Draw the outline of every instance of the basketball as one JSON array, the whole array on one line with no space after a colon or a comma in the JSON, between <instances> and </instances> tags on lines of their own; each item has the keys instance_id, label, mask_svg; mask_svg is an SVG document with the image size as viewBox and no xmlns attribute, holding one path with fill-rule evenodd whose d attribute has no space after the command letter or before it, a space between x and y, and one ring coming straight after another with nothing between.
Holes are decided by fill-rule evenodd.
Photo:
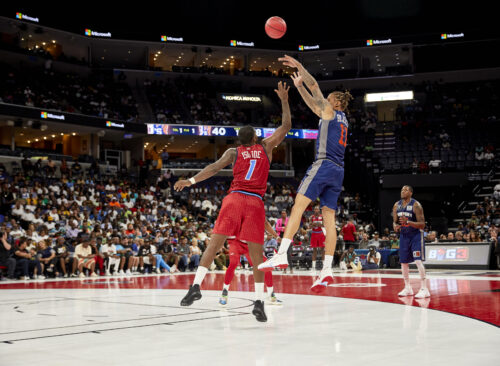
<instances>
[{"instance_id":1,"label":"basketball","mask_svg":"<svg viewBox=\"0 0 500 366\"><path fill-rule=\"evenodd\" d=\"M287 27L285 22L282 18L277 16L273 16L267 20L265 26L265 30L267 34L270 38L277 39L281 38L286 32Z\"/></svg>"}]
</instances>

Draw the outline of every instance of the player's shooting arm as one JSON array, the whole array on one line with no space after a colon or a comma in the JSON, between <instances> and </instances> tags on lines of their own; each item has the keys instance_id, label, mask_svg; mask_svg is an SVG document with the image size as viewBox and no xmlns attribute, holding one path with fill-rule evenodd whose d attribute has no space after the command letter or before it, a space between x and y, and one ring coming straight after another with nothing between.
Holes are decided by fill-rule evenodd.
<instances>
[{"instance_id":1,"label":"player's shooting arm","mask_svg":"<svg viewBox=\"0 0 500 366\"><path fill-rule=\"evenodd\" d=\"M415 215L416 213L417 220L416 222L410 221L406 223L411 227L418 229L424 229L425 227L425 220L422 205L421 207L420 203L416 202L414 205Z\"/></svg>"},{"instance_id":2,"label":"player's shooting arm","mask_svg":"<svg viewBox=\"0 0 500 366\"><path fill-rule=\"evenodd\" d=\"M297 68L298 71L292 75L294 83L303 99L311 110L322 119L333 119L335 115L333 108L324 96L316 80L305 68L299 61L287 55L278 59L284 63L284 65Z\"/></svg>"},{"instance_id":3,"label":"player's shooting arm","mask_svg":"<svg viewBox=\"0 0 500 366\"><path fill-rule=\"evenodd\" d=\"M227 166L231 164L236 160L237 152L236 148L231 148L226 150L220 159L213 163L207 166L201 171L195 175L192 179L197 183L201 181L205 180L211 177ZM181 191L185 187L190 187L193 183L189 180L180 180L175 183L174 188L177 191Z\"/></svg>"},{"instance_id":4,"label":"player's shooting arm","mask_svg":"<svg viewBox=\"0 0 500 366\"><path fill-rule=\"evenodd\" d=\"M271 158L272 150L282 142L291 128L291 113L289 104L288 99L288 95L289 87L287 87L286 83L278 82L278 89L275 89L275 91L278 95L281 101L282 107L282 121L281 126L276 129L272 135L266 138L262 141L262 145L264 146L269 157Z\"/></svg>"}]
</instances>

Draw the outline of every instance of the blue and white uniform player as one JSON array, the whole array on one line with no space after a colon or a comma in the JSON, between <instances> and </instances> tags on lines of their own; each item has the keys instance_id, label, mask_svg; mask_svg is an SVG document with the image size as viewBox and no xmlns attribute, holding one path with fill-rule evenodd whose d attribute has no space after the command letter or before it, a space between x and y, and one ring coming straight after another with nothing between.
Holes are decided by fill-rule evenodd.
<instances>
[{"instance_id":1,"label":"blue and white uniform player","mask_svg":"<svg viewBox=\"0 0 500 366\"><path fill-rule=\"evenodd\" d=\"M285 56L279 59L286 66L298 69L292 76L293 81L304 101L307 105L320 119L318 137L316 143L316 154L314 163L310 166L299 188L281 243L278 253L258 267L261 271L269 271L275 268L284 268L288 267L287 256L287 251L299 227L302 215L311 202L319 198L326 233L325 246L325 257L322 270L311 288L315 292L322 292L333 280L332 265L337 239L335 216L338 198L341 192L344 174L344 154L347 143L348 129L349 125L345 114L348 104L352 97L348 91L344 92L337 91L329 94L327 98L324 97L317 82L303 66L300 62L289 56Z\"/></svg>"},{"instance_id":2,"label":"blue and white uniform player","mask_svg":"<svg viewBox=\"0 0 500 366\"><path fill-rule=\"evenodd\" d=\"M413 290L410 283L409 276L409 264L415 262L418 269L421 281L421 286L414 298L424 298L431 297L426 285L426 275L423 263L425 259L425 250L423 232L425 225L425 220L422 206L419 202L412 198L413 190L412 186L404 185L401 190L401 199L394 204L393 209L393 226L395 231L400 233L400 242L399 255L405 287L398 295L401 296L413 296Z\"/></svg>"}]
</instances>

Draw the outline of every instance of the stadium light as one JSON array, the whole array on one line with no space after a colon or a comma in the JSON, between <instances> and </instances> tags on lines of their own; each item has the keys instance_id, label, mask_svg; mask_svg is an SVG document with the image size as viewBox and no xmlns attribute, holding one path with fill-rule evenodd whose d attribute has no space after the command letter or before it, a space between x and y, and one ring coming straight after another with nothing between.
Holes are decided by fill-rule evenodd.
<instances>
[{"instance_id":1,"label":"stadium light","mask_svg":"<svg viewBox=\"0 0 500 366\"><path fill-rule=\"evenodd\" d=\"M394 101L399 100L411 100L415 97L413 91L397 91L399 92L376 93L367 93L365 96L365 101L366 103L373 102Z\"/></svg>"}]
</instances>

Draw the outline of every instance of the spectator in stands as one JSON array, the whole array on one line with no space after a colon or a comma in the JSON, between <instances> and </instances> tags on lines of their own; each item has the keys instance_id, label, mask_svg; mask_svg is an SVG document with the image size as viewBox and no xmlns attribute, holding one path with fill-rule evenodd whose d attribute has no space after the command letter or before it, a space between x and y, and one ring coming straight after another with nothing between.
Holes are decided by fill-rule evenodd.
<instances>
[{"instance_id":1,"label":"spectator in stands","mask_svg":"<svg viewBox=\"0 0 500 366\"><path fill-rule=\"evenodd\" d=\"M266 240L264 244L264 250L267 254L268 252L274 254L274 252L270 250L272 249L277 251L278 249L278 244L277 239L266 233Z\"/></svg>"},{"instance_id":2,"label":"spectator in stands","mask_svg":"<svg viewBox=\"0 0 500 366\"><path fill-rule=\"evenodd\" d=\"M419 169L419 164L417 159L415 158L413 158L413 161L411 165L412 174L414 174L414 175L418 173Z\"/></svg>"},{"instance_id":3,"label":"spectator in stands","mask_svg":"<svg viewBox=\"0 0 500 366\"><path fill-rule=\"evenodd\" d=\"M354 243L356 239L355 236L356 230L356 226L354 225L352 215L347 222L343 226L341 230L343 238L344 241L346 245L350 245Z\"/></svg>"},{"instance_id":4,"label":"spectator in stands","mask_svg":"<svg viewBox=\"0 0 500 366\"><path fill-rule=\"evenodd\" d=\"M421 174L425 174L429 172L429 168L428 164L423 161L420 161L419 166L419 173Z\"/></svg>"},{"instance_id":5,"label":"spectator in stands","mask_svg":"<svg viewBox=\"0 0 500 366\"><path fill-rule=\"evenodd\" d=\"M438 243L439 241L437 236L437 232L436 231L432 231L426 236L425 241L428 243Z\"/></svg>"},{"instance_id":6,"label":"spectator in stands","mask_svg":"<svg viewBox=\"0 0 500 366\"><path fill-rule=\"evenodd\" d=\"M180 258L180 264L183 265L179 268L183 271L184 271L188 270L188 266L190 262L190 254L191 252L190 247L188 243L188 239L185 237L181 237L181 241L179 246L178 249L178 253L181 257Z\"/></svg>"},{"instance_id":7,"label":"spectator in stands","mask_svg":"<svg viewBox=\"0 0 500 366\"><path fill-rule=\"evenodd\" d=\"M92 248L89 244L89 238L83 238L83 242L76 246L75 251L75 257L78 262L78 269L80 273L80 278L85 278L84 268L89 269L91 273L90 276L93 277L97 277L97 274L95 272L95 254L92 253Z\"/></svg>"},{"instance_id":8,"label":"spectator in stands","mask_svg":"<svg viewBox=\"0 0 500 366\"><path fill-rule=\"evenodd\" d=\"M31 279L29 278L31 273L34 279L46 279L43 275L43 268L40 262L36 256L36 251L33 249L28 250L28 240L25 238L21 238L18 244L14 249L14 257L16 261L16 271L18 267L22 274L22 279L27 280Z\"/></svg>"},{"instance_id":9,"label":"spectator in stands","mask_svg":"<svg viewBox=\"0 0 500 366\"><path fill-rule=\"evenodd\" d=\"M61 236L57 238L55 250L57 265L56 277L58 277L61 270L64 278L67 278L68 276L66 265L71 263L73 259L69 256L69 252L66 245L64 237Z\"/></svg>"},{"instance_id":10,"label":"spectator in stands","mask_svg":"<svg viewBox=\"0 0 500 366\"><path fill-rule=\"evenodd\" d=\"M215 259L214 260L215 265L218 270L225 270L227 269L228 259L229 252L226 243L217 254Z\"/></svg>"},{"instance_id":11,"label":"spectator in stands","mask_svg":"<svg viewBox=\"0 0 500 366\"><path fill-rule=\"evenodd\" d=\"M484 158L484 154L483 147L481 146L477 146L475 150L475 159L479 161L483 160Z\"/></svg>"},{"instance_id":12,"label":"spectator in stands","mask_svg":"<svg viewBox=\"0 0 500 366\"><path fill-rule=\"evenodd\" d=\"M192 271L196 271L199 265L200 258L202 253L200 247L198 246L198 242L197 238L193 237L191 240L190 253L190 262L192 265Z\"/></svg>"},{"instance_id":13,"label":"spectator in stands","mask_svg":"<svg viewBox=\"0 0 500 366\"><path fill-rule=\"evenodd\" d=\"M457 230L455 233L454 237L454 241L457 242L464 242L463 234L462 232Z\"/></svg>"},{"instance_id":14,"label":"spectator in stands","mask_svg":"<svg viewBox=\"0 0 500 366\"><path fill-rule=\"evenodd\" d=\"M379 269L379 268L381 264L381 255L377 250L375 246L370 246L369 249L367 256L366 264L361 266L363 270L372 270Z\"/></svg>"},{"instance_id":15,"label":"spectator in stands","mask_svg":"<svg viewBox=\"0 0 500 366\"><path fill-rule=\"evenodd\" d=\"M40 263L44 265L45 271L52 274L55 270L55 266L57 262L56 254L54 250L52 248L48 247L45 241L46 240L41 240L38 245L39 246L39 250L38 255Z\"/></svg>"},{"instance_id":16,"label":"spectator in stands","mask_svg":"<svg viewBox=\"0 0 500 366\"><path fill-rule=\"evenodd\" d=\"M75 161L71 167L71 172L73 177L80 178L82 171L82 167L78 161Z\"/></svg>"},{"instance_id":17,"label":"spectator in stands","mask_svg":"<svg viewBox=\"0 0 500 366\"><path fill-rule=\"evenodd\" d=\"M287 215L287 211L286 210L282 210L281 212L281 216L276 222L275 226L275 230L278 235L278 236L282 238L284 231L289 219Z\"/></svg>"},{"instance_id":18,"label":"spectator in stands","mask_svg":"<svg viewBox=\"0 0 500 366\"><path fill-rule=\"evenodd\" d=\"M14 272L16 268L16 260L12 256L12 247L7 240L8 236L7 237L7 232L3 232L0 241L0 266L4 266L7 267L7 279L14 279Z\"/></svg>"},{"instance_id":19,"label":"spectator in stands","mask_svg":"<svg viewBox=\"0 0 500 366\"><path fill-rule=\"evenodd\" d=\"M430 174L435 173L442 173L440 168L441 166L441 160L437 159L432 159L434 160L430 160L428 164L430 170L429 172Z\"/></svg>"},{"instance_id":20,"label":"spectator in stands","mask_svg":"<svg viewBox=\"0 0 500 366\"><path fill-rule=\"evenodd\" d=\"M156 247L151 244L149 240L139 239L139 246L137 256L139 259L139 272L143 274L145 273L145 265L151 266L151 273L157 272L156 261L154 254L156 254Z\"/></svg>"},{"instance_id":21,"label":"spectator in stands","mask_svg":"<svg viewBox=\"0 0 500 366\"><path fill-rule=\"evenodd\" d=\"M475 230L471 230L469 234L469 238L468 242L481 242L481 239L479 235Z\"/></svg>"},{"instance_id":22,"label":"spectator in stands","mask_svg":"<svg viewBox=\"0 0 500 366\"><path fill-rule=\"evenodd\" d=\"M389 244L391 249L399 249L399 239L396 234L395 232L391 232L389 238Z\"/></svg>"},{"instance_id":23,"label":"spectator in stands","mask_svg":"<svg viewBox=\"0 0 500 366\"><path fill-rule=\"evenodd\" d=\"M373 246L377 248L381 247L380 246L380 239L378 231L375 231L372 238L369 242L369 246Z\"/></svg>"},{"instance_id":24,"label":"spectator in stands","mask_svg":"<svg viewBox=\"0 0 500 366\"><path fill-rule=\"evenodd\" d=\"M369 243L368 235L367 233L363 233L361 239L358 243L359 245L359 249L368 249Z\"/></svg>"},{"instance_id":25,"label":"spectator in stands","mask_svg":"<svg viewBox=\"0 0 500 366\"><path fill-rule=\"evenodd\" d=\"M361 264L359 261L357 265L355 262L357 256L355 252L354 251L354 246L352 245L350 246L349 246L348 250L344 251L340 258L340 269L345 270L349 270L347 269L351 268L355 270L358 271L362 269Z\"/></svg>"},{"instance_id":26,"label":"spectator in stands","mask_svg":"<svg viewBox=\"0 0 500 366\"><path fill-rule=\"evenodd\" d=\"M116 247L112 241L108 243L104 244L99 248L100 252L104 257L106 268L105 275L110 276L111 274L111 266L113 266L115 275L117 274L119 269L121 258L117 251Z\"/></svg>"}]
</instances>

